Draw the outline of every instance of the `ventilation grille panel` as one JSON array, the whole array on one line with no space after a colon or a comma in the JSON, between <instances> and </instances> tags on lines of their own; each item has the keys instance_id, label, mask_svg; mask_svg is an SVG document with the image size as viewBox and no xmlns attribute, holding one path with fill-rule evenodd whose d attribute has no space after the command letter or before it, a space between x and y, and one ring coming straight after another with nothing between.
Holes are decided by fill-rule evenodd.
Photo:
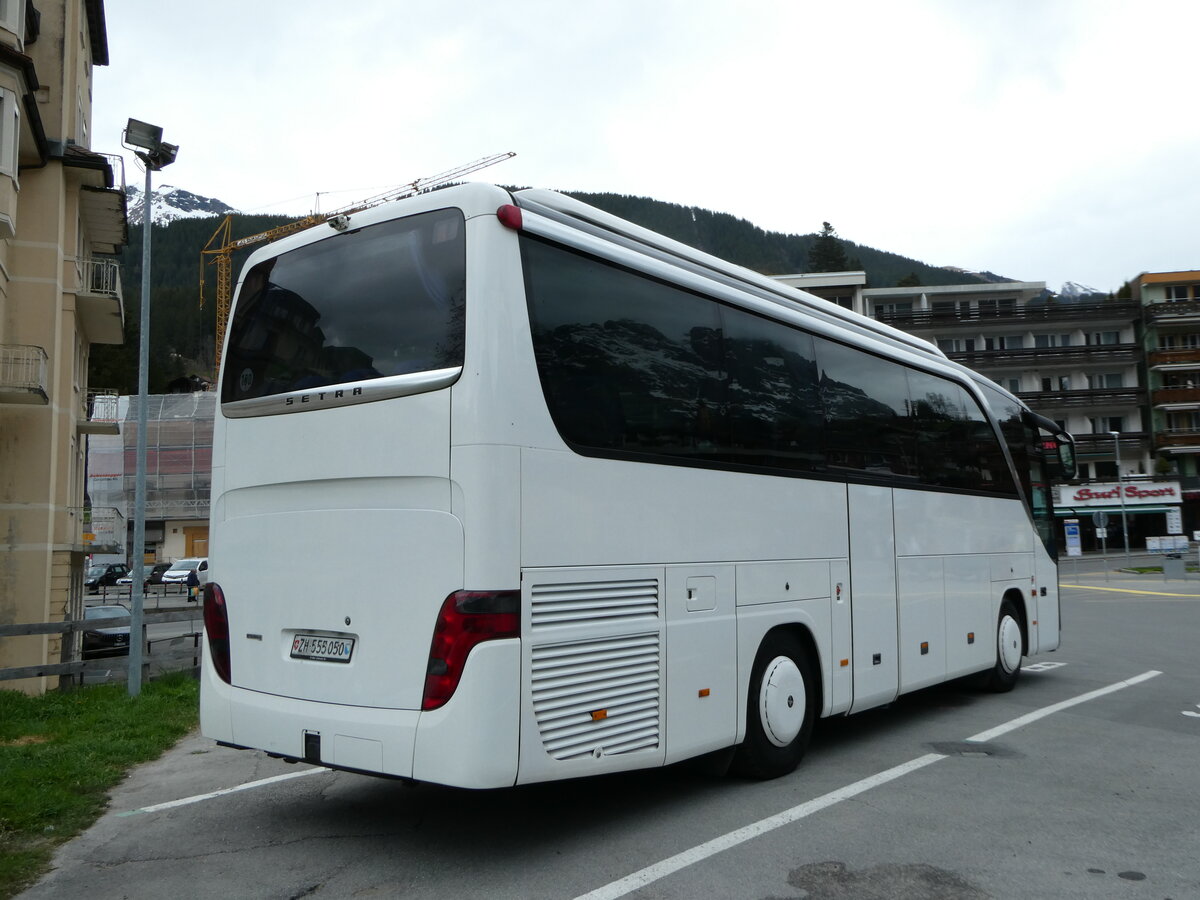
<instances>
[{"instance_id":1,"label":"ventilation grille panel","mask_svg":"<svg viewBox=\"0 0 1200 900\"><path fill-rule=\"evenodd\" d=\"M659 746L660 669L660 640L656 633L533 648L532 655L532 692L535 715L544 747L551 757L560 760L619 755Z\"/></svg>"},{"instance_id":2,"label":"ventilation grille panel","mask_svg":"<svg viewBox=\"0 0 1200 900\"><path fill-rule=\"evenodd\" d=\"M531 621L533 629L569 624L612 624L641 621L659 617L659 580L655 578L629 580L564 584L532 585L531 590Z\"/></svg>"}]
</instances>

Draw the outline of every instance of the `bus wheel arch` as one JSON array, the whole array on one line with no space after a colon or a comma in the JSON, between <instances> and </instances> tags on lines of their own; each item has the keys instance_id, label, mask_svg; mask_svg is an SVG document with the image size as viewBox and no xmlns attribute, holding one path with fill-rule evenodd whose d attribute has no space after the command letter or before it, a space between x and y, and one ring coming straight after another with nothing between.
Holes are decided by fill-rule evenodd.
<instances>
[{"instance_id":1,"label":"bus wheel arch","mask_svg":"<svg viewBox=\"0 0 1200 900\"><path fill-rule=\"evenodd\" d=\"M788 774L798 765L808 745L816 719L820 713L823 696L818 655L811 634L800 625L776 627L764 635L757 652L748 686L745 738L736 750L731 769L736 775L764 780Z\"/></svg>"},{"instance_id":2,"label":"bus wheel arch","mask_svg":"<svg viewBox=\"0 0 1200 900\"><path fill-rule=\"evenodd\" d=\"M1012 690L1020 676L1022 658L1028 653L1029 647L1027 621L1024 600L1019 591L1009 589L1002 599L997 617L994 643L996 657L992 668L982 673L981 685L986 689L995 692L1006 692Z\"/></svg>"}]
</instances>

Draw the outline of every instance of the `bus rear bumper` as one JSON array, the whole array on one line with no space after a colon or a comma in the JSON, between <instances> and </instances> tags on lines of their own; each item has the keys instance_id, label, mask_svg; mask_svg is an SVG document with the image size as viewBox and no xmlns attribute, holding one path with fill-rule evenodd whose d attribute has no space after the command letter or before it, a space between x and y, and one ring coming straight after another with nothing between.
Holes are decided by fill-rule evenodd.
<instances>
[{"instance_id":1,"label":"bus rear bumper","mask_svg":"<svg viewBox=\"0 0 1200 900\"><path fill-rule=\"evenodd\" d=\"M274 755L337 768L470 788L494 788L514 785L518 761L520 640L502 640L482 644L472 649L456 693L442 708L428 712L340 705L278 696L234 687L220 681L206 660L202 671L201 726L203 735L224 744L258 749Z\"/></svg>"}]
</instances>

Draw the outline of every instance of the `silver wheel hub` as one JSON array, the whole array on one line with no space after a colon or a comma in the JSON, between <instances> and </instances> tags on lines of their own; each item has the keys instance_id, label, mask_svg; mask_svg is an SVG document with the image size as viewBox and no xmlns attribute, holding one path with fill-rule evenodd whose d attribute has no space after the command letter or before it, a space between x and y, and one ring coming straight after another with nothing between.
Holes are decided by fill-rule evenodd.
<instances>
[{"instance_id":1,"label":"silver wheel hub","mask_svg":"<svg viewBox=\"0 0 1200 900\"><path fill-rule=\"evenodd\" d=\"M780 656L773 659L767 666L761 682L759 700L760 719L765 735L772 744L778 747L785 747L797 737L804 723L806 711L806 693L803 675L793 660L785 656Z\"/></svg>"},{"instance_id":2,"label":"silver wheel hub","mask_svg":"<svg viewBox=\"0 0 1200 900\"><path fill-rule=\"evenodd\" d=\"M998 629L998 660L1004 672L1010 674L1016 671L1020 666L1022 645L1022 638L1019 625L1011 615L1004 615L1000 621Z\"/></svg>"}]
</instances>

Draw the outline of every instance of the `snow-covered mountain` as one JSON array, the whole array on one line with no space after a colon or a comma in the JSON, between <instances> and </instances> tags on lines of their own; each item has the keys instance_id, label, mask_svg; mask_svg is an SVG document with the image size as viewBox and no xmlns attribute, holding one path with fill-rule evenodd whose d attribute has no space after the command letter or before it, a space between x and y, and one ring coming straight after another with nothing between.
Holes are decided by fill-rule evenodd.
<instances>
[{"instance_id":1,"label":"snow-covered mountain","mask_svg":"<svg viewBox=\"0 0 1200 900\"><path fill-rule=\"evenodd\" d=\"M239 211L214 198L203 197L170 185L163 185L153 191L152 214L154 225L165 225L178 219L222 216ZM143 191L135 186L127 185L125 189L127 197L129 221L131 225L141 225L143 217Z\"/></svg>"},{"instance_id":2,"label":"snow-covered mountain","mask_svg":"<svg viewBox=\"0 0 1200 900\"><path fill-rule=\"evenodd\" d=\"M1089 286L1069 281L1064 283L1058 293L1061 299L1073 299L1089 295L1108 293Z\"/></svg>"}]
</instances>

